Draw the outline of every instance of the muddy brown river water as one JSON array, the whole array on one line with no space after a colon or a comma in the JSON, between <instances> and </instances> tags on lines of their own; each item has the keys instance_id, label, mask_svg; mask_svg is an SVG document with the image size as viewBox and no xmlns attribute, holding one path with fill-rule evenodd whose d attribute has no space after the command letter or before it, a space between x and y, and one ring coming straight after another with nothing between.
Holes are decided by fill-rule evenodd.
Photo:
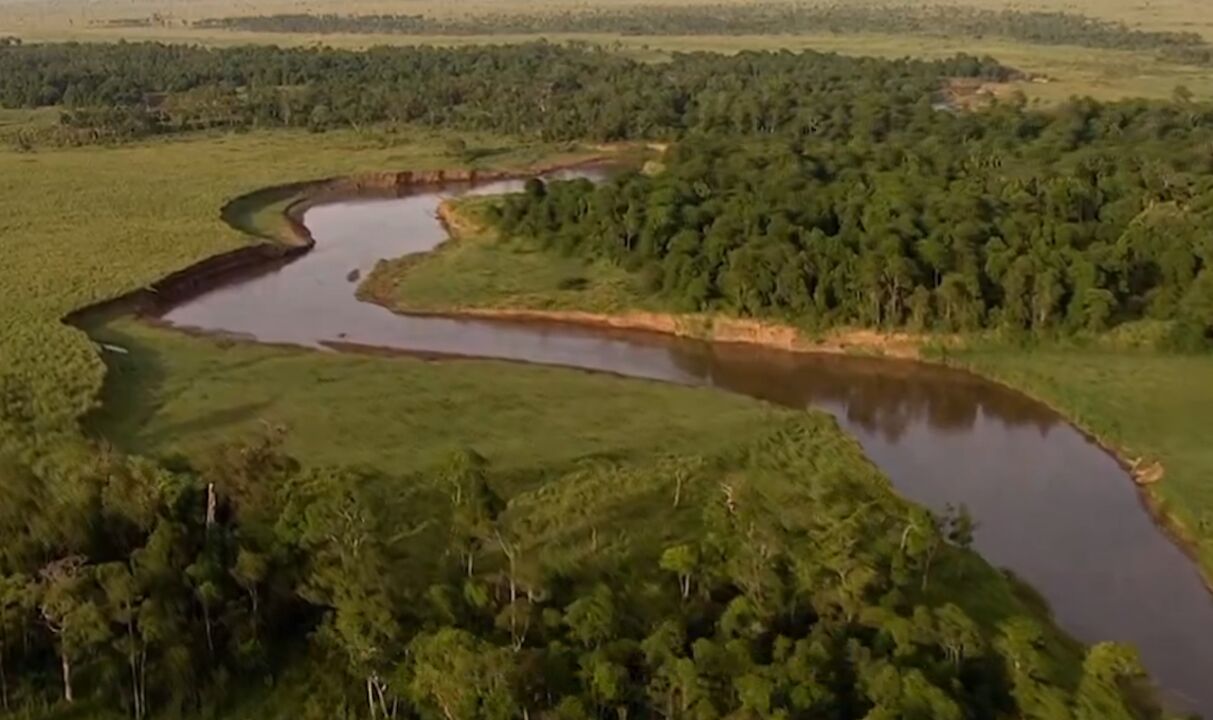
<instances>
[{"instance_id":1,"label":"muddy brown river water","mask_svg":"<svg viewBox=\"0 0 1213 720\"><path fill-rule=\"evenodd\" d=\"M1025 579L1049 602L1060 625L1086 642L1113 640L1134 644L1170 703L1213 717L1213 602L1190 559L1152 522L1131 480L1116 460L1047 408L1017 393L964 372L917 363L836 356L802 355L743 346L713 345L645 333L582 328L570 325L402 316L355 298L354 270L364 278L379 259L428 251L447 238L435 216L439 202L452 195L517 191L521 182L505 181L476 186L455 185L417 190L401 197L350 199L315 205L303 218L317 243L312 251L290 262L238 278L168 309L162 318L173 325L319 348L350 344L429 354L480 357L558 365L690 385L707 385L795 408L813 407L831 413L861 444L904 496L934 508L966 503L979 523L974 544L985 558ZM598 171L577 171L578 176L596 177Z\"/></svg>"}]
</instances>

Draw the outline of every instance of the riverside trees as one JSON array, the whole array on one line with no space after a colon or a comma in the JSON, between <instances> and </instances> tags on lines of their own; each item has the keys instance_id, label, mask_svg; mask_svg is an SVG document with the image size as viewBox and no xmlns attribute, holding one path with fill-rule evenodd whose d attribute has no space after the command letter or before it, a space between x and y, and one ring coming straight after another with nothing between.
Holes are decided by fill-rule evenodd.
<instances>
[{"instance_id":1,"label":"riverside trees","mask_svg":"<svg viewBox=\"0 0 1213 720\"><path fill-rule=\"evenodd\" d=\"M498 216L505 233L537 237L553 250L606 258L641 274L649 288L679 309L776 318L822 326L834 324L955 331L993 327L1038 331L1100 331L1128 320L1148 318L1174 322L1170 344L1198 348L1213 339L1213 247L1207 238L1213 225L1213 166L1189 150L1213 142L1213 116L1142 103L1107 106L1087 102L1045 116L1007 105L975 116L925 112L887 125L880 114L854 107L836 121L850 128L849 142L816 137L738 142L709 136L687 138L670 152L660 175L630 174L597 187L585 182L556 183L510 198Z\"/></svg>"},{"instance_id":2,"label":"riverside trees","mask_svg":"<svg viewBox=\"0 0 1213 720\"><path fill-rule=\"evenodd\" d=\"M655 5L525 13L520 11L461 16L293 14L215 18L194 22L195 27L260 32L307 33L397 33L423 35L475 35L561 33L614 33L625 35L765 35L829 33L876 33L979 37L997 36L1036 44L1158 51L1165 57L1193 61L1207 60L1210 48L1198 33L1138 30L1120 22L1103 20L1071 12L982 8L959 5L853 4L823 4L799 2Z\"/></svg>"},{"instance_id":3,"label":"riverside trees","mask_svg":"<svg viewBox=\"0 0 1213 720\"><path fill-rule=\"evenodd\" d=\"M569 526L559 549L536 542L531 519L507 505L475 521L510 544L448 542L447 524L502 484L482 457L465 451L434 471L432 493L449 507L416 525L385 511L385 485L364 472L303 468L282 455L273 436L222 449L195 467L174 460L171 468L111 455L79 470L62 499L46 501L0 551L0 682L7 711L27 711L53 701L123 711L136 718L223 710L246 691L246 677L285 685L307 677L306 717L566 718L617 716L720 717L742 711L762 717L984 717L1067 718L1113 710L1125 717L1153 717L1157 713L1124 688L1144 680L1130 651L1100 646L1088 655L1077 687L1064 679L1079 661L1001 587L1002 579L900 499L824 417L789 418L755 443L704 459L680 512L689 531L657 554ZM562 503L584 503L583 487L608 487L619 468L588 466L541 493L553 518ZM662 465L629 469L628 487L652 485L655 512L668 516L668 478ZM65 466L45 456L16 474L6 470L4 487L35 489ZM1004 601L998 612L972 611L959 588L978 584ZM580 564L553 562L572 547L586 557ZM932 589L963 582L944 594L922 590L929 569ZM71 524L35 520L73 517Z\"/></svg>"}]
</instances>

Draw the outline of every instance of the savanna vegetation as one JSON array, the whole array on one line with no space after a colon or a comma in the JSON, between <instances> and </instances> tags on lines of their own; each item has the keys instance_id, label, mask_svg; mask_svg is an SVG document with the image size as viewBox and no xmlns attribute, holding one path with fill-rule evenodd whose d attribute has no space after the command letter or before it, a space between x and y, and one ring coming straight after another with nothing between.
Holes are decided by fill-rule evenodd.
<instances>
[{"instance_id":1,"label":"savanna vegetation","mask_svg":"<svg viewBox=\"0 0 1213 720\"><path fill-rule=\"evenodd\" d=\"M658 36L731 35L771 35L827 33L864 33L950 35L973 37L995 36L1035 44L1155 51L1168 59L1196 63L1208 63L1211 49L1198 33L1134 29L1123 23L1070 12L1019 10L956 6L863 3L830 5L809 3L764 2L749 4L734 3L619 6L528 14L503 12L460 16L428 15L358 15L312 14L245 15L194 21L194 27L270 33L352 33L434 35L612 34Z\"/></svg>"},{"instance_id":2,"label":"savanna vegetation","mask_svg":"<svg viewBox=\"0 0 1213 720\"><path fill-rule=\"evenodd\" d=\"M781 417L766 406L726 394L675 389L659 383L630 381L550 368L468 361L447 363L304 350L192 337L127 318L89 325L90 336L127 352L106 354L107 373L98 408L85 417L85 425L124 451L159 457L200 454L230 438L254 435L268 425L286 428L282 451L311 464L367 466L395 476L419 472L440 464L448 453L473 441L477 451L490 458L502 477L569 470L586 457L641 462L666 455L688 455L750 436Z\"/></svg>"},{"instance_id":3,"label":"savanna vegetation","mask_svg":"<svg viewBox=\"0 0 1213 720\"><path fill-rule=\"evenodd\" d=\"M251 239L222 221L219 210L232 198L270 185L386 167L424 169L466 166L472 156L475 167L524 168L550 158L587 156L579 148L533 143L484 134L463 134L455 144L451 135L413 127L390 130L329 132L322 143L306 132L286 131L204 136L110 148L69 148L28 152L0 149L0 234L5 260L0 266L0 389L1 405L39 435L71 436L77 433L77 420L96 404L105 369L86 335L60 322L71 311L141 288L165 275L211 255L247 244Z\"/></svg>"},{"instance_id":4,"label":"savanna vegetation","mask_svg":"<svg viewBox=\"0 0 1213 720\"><path fill-rule=\"evenodd\" d=\"M643 293L671 306L884 327L1013 327L1023 331L1075 332L1155 315L1168 324L1167 342L1194 348L1205 342L1209 259L1202 239L1206 109L1181 93L1175 103L1075 104L1055 116L1010 103L976 115L939 107L949 78L1007 79L1014 72L990 59L877 61L813 54L682 55L659 68L589 49L541 44L471 49L216 49L148 44L107 46L8 44L0 50L0 101L15 108L62 108L59 127L12 133L14 148L0 151L0 512L0 716L492 718L725 717L1144 719L1163 717L1132 649L1109 644L1081 647L1062 636L1030 593L970 552L975 524L962 507L938 516L904 501L828 419L715 395L548 370L330 355L178 335L129 320L88 328L107 350L61 319L78 308L137 288L192 261L249 241L218 216L225 200L258 187L376 167L519 166L556 152L586 153L552 140L679 139L660 173L626 176L603 187L533 183L494 218L506 232L640 280ZM501 133L454 137L432 126ZM54 147L121 140L112 147Z\"/></svg>"},{"instance_id":5,"label":"savanna vegetation","mask_svg":"<svg viewBox=\"0 0 1213 720\"><path fill-rule=\"evenodd\" d=\"M0 50L0 104L9 107L62 106L61 127L46 138L31 134L26 146L48 139L67 143L85 143L199 129L304 127L315 131L380 123L413 123L559 139L625 140L674 137L690 130L711 129L747 132L802 132L812 107L850 106L861 101L874 111L882 104L902 106L940 92L946 77L1008 78L1015 73L992 60L961 56L947 60L886 62L812 53L789 54L757 53L734 57L706 54L685 54L658 68L600 50L538 43L484 48L381 48L366 52L266 47L212 49L144 43L115 45L27 45Z\"/></svg>"},{"instance_id":6,"label":"savanna vegetation","mask_svg":"<svg viewBox=\"0 0 1213 720\"><path fill-rule=\"evenodd\" d=\"M856 56L946 58L961 53L994 56L1026 73L1014 86L1035 101L1055 105L1077 95L1110 100L1137 97L1165 99L1176 84L1184 84L1202 98L1213 97L1213 72L1198 38L1212 36L1209 8L1197 0L1144 3L1127 0L1094 0L1078 6L1058 0L1038 0L1028 5L1012 6L1002 0L934 0L926 6L904 0L853 0L837 4L767 0L757 9L737 0L659 0L652 4L626 0L605 0L590 7L571 0L467 0L457 3L411 0L406 8L383 0L312 0L305 9L287 0L238 3L227 0L198 0L186 4L156 0L128 0L122 3L51 0L37 3L0 3L0 35L12 33L27 43L53 41L155 41L229 47L242 44L327 45L357 50L382 45L466 45L529 42L541 37L593 44L644 62L665 62L675 53L702 51L733 53L751 50L811 50ZM427 34L437 29L483 28L480 34ZM556 27L604 27L600 32L557 32ZM315 25L317 32L287 32L286 23L302 28ZM628 17L644 16L639 26Z\"/></svg>"},{"instance_id":7,"label":"savanna vegetation","mask_svg":"<svg viewBox=\"0 0 1213 720\"><path fill-rule=\"evenodd\" d=\"M445 200L444 213L451 221L447 224L453 238L430 253L380 260L358 287L359 298L401 311L444 312L475 310L515 310L578 311L609 314L640 310L664 310L662 301L645 293L638 275L608 260L577 255L554 253L533 238L513 237L504 242L491 218L499 213L503 197L472 197Z\"/></svg>"}]
</instances>

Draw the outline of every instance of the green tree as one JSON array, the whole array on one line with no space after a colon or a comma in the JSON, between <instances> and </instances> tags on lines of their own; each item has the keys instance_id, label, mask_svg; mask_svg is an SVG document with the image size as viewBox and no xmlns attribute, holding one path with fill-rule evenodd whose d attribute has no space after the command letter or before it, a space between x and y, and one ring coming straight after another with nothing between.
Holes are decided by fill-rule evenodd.
<instances>
[{"instance_id":1,"label":"green tree","mask_svg":"<svg viewBox=\"0 0 1213 720\"><path fill-rule=\"evenodd\" d=\"M934 621L935 635L950 661L958 668L964 661L982 656L985 646L985 642L979 626L959 607L951 602L934 611Z\"/></svg>"},{"instance_id":2,"label":"green tree","mask_svg":"<svg viewBox=\"0 0 1213 720\"><path fill-rule=\"evenodd\" d=\"M489 470L487 460L472 450L462 450L450 455L441 471L441 482L447 488L452 510L451 531L454 545L462 556L466 574L469 578L474 574L476 556L487 545L495 541L497 537L497 517L505 505L489 484Z\"/></svg>"},{"instance_id":3,"label":"green tree","mask_svg":"<svg viewBox=\"0 0 1213 720\"><path fill-rule=\"evenodd\" d=\"M700 560L698 550L694 545L682 544L665 549L660 559L660 565L662 569L675 574L678 578L680 591L683 599L687 599L691 592L693 579L698 569Z\"/></svg>"},{"instance_id":4,"label":"green tree","mask_svg":"<svg viewBox=\"0 0 1213 720\"><path fill-rule=\"evenodd\" d=\"M613 638L616 626L616 610L613 591L606 585L601 583L589 593L569 604L564 611L564 621L573 637L583 646L587 648L597 647Z\"/></svg>"},{"instance_id":5,"label":"green tree","mask_svg":"<svg viewBox=\"0 0 1213 720\"><path fill-rule=\"evenodd\" d=\"M375 479L361 472L326 469L307 474L288 487L288 502L281 526L308 554L308 566L300 594L313 604L328 609L320 636L345 655L350 673L364 680L370 716L391 716L394 705L388 675L402 649L400 624L395 612L401 603L392 584L387 549L383 544L388 531L377 511L379 504L364 491Z\"/></svg>"},{"instance_id":6,"label":"green tree","mask_svg":"<svg viewBox=\"0 0 1213 720\"><path fill-rule=\"evenodd\" d=\"M11 705L7 659L16 648L16 640L26 632L31 622L36 599L36 589L31 579L21 574L4 575L0 573L0 707L6 712L12 710Z\"/></svg>"},{"instance_id":7,"label":"green tree","mask_svg":"<svg viewBox=\"0 0 1213 720\"><path fill-rule=\"evenodd\" d=\"M91 575L93 570L81 556L69 556L46 565L41 572L40 610L46 626L54 635L57 640L64 700L69 704L74 703L76 694L73 679L73 672L76 662L89 657L94 650L109 639L108 624L97 602Z\"/></svg>"},{"instance_id":8,"label":"green tree","mask_svg":"<svg viewBox=\"0 0 1213 720\"><path fill-rule=\"evenodd\" d=\"M421 634L410 643L409 694L423 713L434 712L445 720L507 720L523 715L515 694L517 669L514 664L513 653L507 649L495 647L464 630L444 628L435 632Z\"/></svg>"}]
</instances>

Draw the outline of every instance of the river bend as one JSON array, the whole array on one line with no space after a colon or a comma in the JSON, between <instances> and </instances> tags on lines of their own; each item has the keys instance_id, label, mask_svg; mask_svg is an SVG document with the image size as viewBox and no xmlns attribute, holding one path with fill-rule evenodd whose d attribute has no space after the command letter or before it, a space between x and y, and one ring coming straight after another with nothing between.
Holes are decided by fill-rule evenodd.
<instances>
[{"instance_id":1,"label":"river bend","mask_svg":"<svg viewBox=\"0 0 1213 720\"><path fill-rule=\"evenodd\" d=\"M326 348L345 343L424 353L504 359L574 367L683 384L711 386L796 408L813 407L833 414L907 498L940 510L948 503L967 505L979 523L974 545L991 563L1010 569L1046 598L1063 628L1085 642L1113 640L1134 644L1170 702L1213 716L1213 601L1189 558L1151 521L1130 478L1115 459L1046 407L1006 388L961 371L915 363L850 357L796 354L744 346L715 345L639 332L593 329L563 324L402 316L355 298L354 269L364 278L379 259L429 251L448 237L435 216L439 202L450 196L519 190L521 181L500 181L472 187L465 184L418 189L399 197L334 200L310 207L302 219L317 243L309 253L189 298L163 312L164 321L179 327L243 335L262 341ZM575 175L595 177L598 171L578 171Z\"/></svg>"}]
</instances>

